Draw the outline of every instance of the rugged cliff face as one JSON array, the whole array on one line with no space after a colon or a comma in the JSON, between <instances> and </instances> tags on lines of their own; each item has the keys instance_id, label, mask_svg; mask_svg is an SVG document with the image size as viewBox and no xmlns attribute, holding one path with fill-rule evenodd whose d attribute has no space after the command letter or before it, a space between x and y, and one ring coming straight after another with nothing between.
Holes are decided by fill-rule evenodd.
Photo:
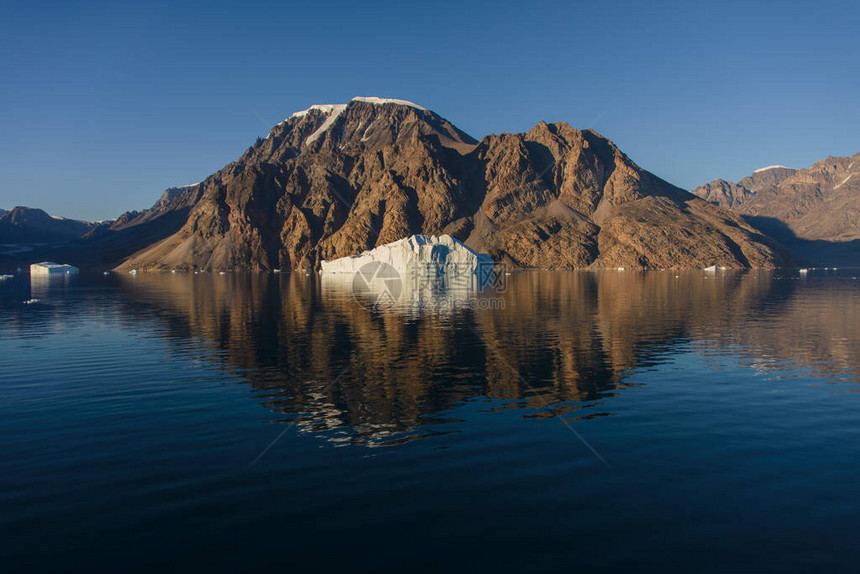
<instances>
[{"instance_id":1,"label":"rugged cliff face","mask_svg":"<svg viewBox=\"0 0 860 574\"><path fill-rule=\"evenodd\" d=\"M790 260L776 244L731 212L709 204L641 169L609 141L593 131L579 131L565 124L539 124L527 133L494 135L477 142L436 114L408 102L359 97L347 104L316 106L287 118L234 162L193 187L165 200L154 214L137 214L113 226L140 226L142 217L165 221L171 213L183 220L178 230L141 249L120 266L126 269L283 269L316 267L320 260L350 255L414 234L450 234L475 249L516 266L561 269L592 266L619 267L699 267L716 264L728 267L774 267Z\"/></svg>"}]
</instances>

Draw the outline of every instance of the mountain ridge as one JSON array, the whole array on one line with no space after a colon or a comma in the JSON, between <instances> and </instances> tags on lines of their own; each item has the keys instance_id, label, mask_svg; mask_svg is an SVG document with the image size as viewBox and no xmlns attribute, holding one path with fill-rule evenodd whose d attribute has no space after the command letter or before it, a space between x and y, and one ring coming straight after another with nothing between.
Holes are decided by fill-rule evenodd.
<instances>
[{"instance_id":1,"label":"mountain ridge","mask_svg":"<svg viewBox=\"0 0 860 574\"><path fill-rule=\"evenodd\" d=\"M23 206L17 206L9 210L0 210L0 243L43 243L68 241L80 237L101 224L97 222L90 222L50 215L42 209Z\"/></svg>"},{"instance_id":2,"label":"mountain ridge","mask_svg":"<svg viewBox=\"0 0 860 574\"><path fill-rule=\"evenodd\" d=\"M561 269L589 267L666 267L705 266L718 263L728 267L773 267L791 259L778 245L732 214L714 207L638 167L610 141L592 130L579 131L564 123L539 123L525 134L494 134L478 141L433 112L415 104L381 99L353 99L347 104L316 105L288 117L229 164L199 184L196 199L181 230L131 256L119 269L232 269L315 268L320 260L350 255L414 234L448 234L513 266Z\"/></svg>"}]
</instances>

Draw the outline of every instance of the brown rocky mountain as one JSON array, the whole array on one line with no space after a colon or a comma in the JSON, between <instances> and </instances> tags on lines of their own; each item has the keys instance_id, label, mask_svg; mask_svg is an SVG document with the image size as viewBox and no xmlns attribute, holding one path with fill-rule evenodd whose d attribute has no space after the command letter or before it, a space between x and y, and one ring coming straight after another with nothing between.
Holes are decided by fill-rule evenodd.
<instances>
[{"instance_id":1,"label":"brown rocky mountain","mask_svg":"<svg viewBox=\"0 0 860 574\"><path fill-rule=\"evenodd\" d=\"M576 130L563 123L540 123L527 133L491 135L478 142L433 112L400 100L357 98L347 104L318 106L292 115L223 169L141 214L128 214L98 235L144 238L143 226L159 227L155 238L119 266L123 269L235 269L312 268L321 260L349 255L416 233L433 234L447 233L514 266L546 268L603 267L699 267L716 264L728 267L774 267L791 259L780 247L736 215L693 196L638 167L611 142L595 132Z\"/></svg>"},{"instance_id":2,"label":"brown rocky mountain","mask_svg":"<svg viewBox=\"0 0 860 574\"><path fill-rule=\"evenodd\" d=\"M732 210L775 237L793 247L799 255L814 262L860 263L860 169L860 154L848 157L830 157L805 169L797 170L776 166L759 170L735 183L717 180L696 189L693 193L713 203Z\"/></svg>"},{"instance_id":3,"label":"brown rocky mountain","mask_svg":"<svg viewBox=\"0 0 860 574\"><path fill-rule=\"evenodd\" d=\"M40 209L19 206L7 211L0 212L0 243L11 243L15 244L28 243L45 243L63 241L67 241L78 238L97 226L97 224L83 221L52 216Z\"/></svg>"}]
</instances>

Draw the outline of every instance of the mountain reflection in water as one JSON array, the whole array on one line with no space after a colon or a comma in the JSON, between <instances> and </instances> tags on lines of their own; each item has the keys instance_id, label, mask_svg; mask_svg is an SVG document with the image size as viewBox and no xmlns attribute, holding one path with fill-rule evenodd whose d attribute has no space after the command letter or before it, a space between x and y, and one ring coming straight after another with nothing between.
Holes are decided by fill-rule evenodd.
<instances>
[{"instance_id":1,"label":"mountain reflection in water","mask_svg":"<svg viewBox=\"0 0 860 574\"><path fill-rule=\"evenodd\" d=\"M433 423L451 420L446 412L476 396L497 399L492 408L521 408L527 417L561 416L569 420L614 414L610 398L629 385L629 374L670 361L679 348L691 348L707 357L731 353L755 371L779 377L798 367L834 379L860 380L860 310L856 283L839 277L813 287L795 277L764 272L704 274L700 272L522 272L507 277L506 289L460 293L456 297L498 298L498 308L478 305L433 306L408 300L416 291L404 290L404 300L392 308L366 308L347 287L336 288L316 276L251 274L210 275L142 275L118 278L124 315L156 314L176 340L203 340L228 369L240 373L279 422L295 422L301 431L328 433L329 440L371 445L394 444L433 432Z\"/></svg>"}]
</instances>

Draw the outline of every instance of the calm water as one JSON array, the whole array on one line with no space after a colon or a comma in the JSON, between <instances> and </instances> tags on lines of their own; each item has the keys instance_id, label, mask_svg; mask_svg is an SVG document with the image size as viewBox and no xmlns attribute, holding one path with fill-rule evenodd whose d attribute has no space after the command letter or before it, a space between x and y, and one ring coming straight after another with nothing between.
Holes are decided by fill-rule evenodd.
<instances>
[{"instance_id":1,"label":"calm water","mask_svg":"<svg viewBox=\"0 0 860 574\"><path fill-rule=\"evenodd\" d=\"M297 275L195 275L82 276L67 283L31 286L20 277L0 285L0 570L12 571L487 571L539 570L560 571L857 571L860 505L860 282L843 272L802 277L761 273L523 273L510 276L505 294L482 295L492 306L365 309L347 290L320 283L320 278Z\"/></svg>"}]
</instances>

